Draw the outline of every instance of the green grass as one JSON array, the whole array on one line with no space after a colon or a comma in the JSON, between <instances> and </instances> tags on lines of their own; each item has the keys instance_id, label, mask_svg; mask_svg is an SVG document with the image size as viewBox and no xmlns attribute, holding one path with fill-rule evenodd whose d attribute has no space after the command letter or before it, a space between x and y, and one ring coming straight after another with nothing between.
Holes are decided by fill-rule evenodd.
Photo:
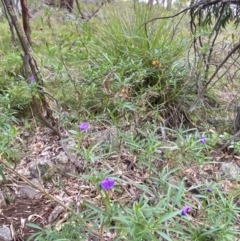
<instances>
[{"instance_id":1,"label":"green grass","mask_svg":"<svg viewBox=\"0 0 240 241\"><path fill-rule=\"evenodd\" d=\"M150 11L145 4L116 3L102 8L97 17L87 22L81 21L63 21L63 12L47 8L40 17L33 17L31 21L34 56L38 64L50 104L63 127L69 130L70 138L78 143L76 151L85 161L83 173L75 178L78 183L90 187L96 195L92 198L85 196L81 201L79 213L74 213L58 232L54 227L43 228L35 226L36 232L30 240L86 240L91 230L86 231L84 223L90 223L96 229L106 234L114 236L114 240L190 240L194 241L219 240L237 240L239 236L237 226L239 210L236 199L239 194L236 181L229 192L223 188L224 179L213 177L204 170L209 167L214 168L216 163L211 159L211 153L224 138L210 127L206 121L211 112L203 108L194 113L187 112L191 104L196 97L195 82L192 73L193 69L188 60L191 37L183 22L178 25L178 19L155 21L147 26L147 31L142 24L155 16L169 14L162 7L156 6ZM22 64L21 55L11 45L7 22L4 20L0 26L0 38L2 66L0 73L0 102L2 110L0 117L1 138L0 143L0 155L11 156L8 152L17 133L16 114L23 110L30 111L31 94L35 87L22 77ZM94 127L105 127L116 130L114 141L102 144L96 143L91 137L91 131L80 133L77 126L80 121L87 121ZM106 192L100 188L99 183L106 177L112 177L116 182L113 190ZM183 178L190 178L191 169L197 176L197 181L189 188ZM193 208L187 216L181 215L182 208L187 205ZM207 138L207 144L199 143L202 136ZM21 115L18 121L26 121L27 115ZM57 108L56 101L48 96L53 96L61 108ZM213 192L206 192L207 188L211 188ZM191 190L198 189L197 195Z\"/></svg>"}]
</instances>

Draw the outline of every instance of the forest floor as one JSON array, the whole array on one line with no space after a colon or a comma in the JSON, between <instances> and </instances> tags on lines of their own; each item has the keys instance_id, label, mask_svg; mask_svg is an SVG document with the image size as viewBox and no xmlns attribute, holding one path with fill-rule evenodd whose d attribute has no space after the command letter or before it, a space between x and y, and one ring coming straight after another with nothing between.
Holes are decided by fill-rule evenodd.
<instances>
[{"instance_id":1,"label":"forest floor","mask_svg":"<svg viewBox=\"0 0 240 241\"><path fill-rule=\"evenodd\" d=\"M31 240L38 241L74 240L79 241L122 241L169 240L206 241L239 240L240 186L240 143L237 138L223 149L224 144L230 139L234 128L234 110L238 98L239 80L239 55L234 56L220 69L218 79L203 99L204 106L197 106L195 112L190 113L189 108L197 97L195 72L200 65L191 66L192 59L190 46L192 42L191 35L185 28L187 17L180 20L173 19L169 22L159 21L149 26L149 36L143 28L139 30L143 22L158 16L163 9L159 6L150 11L142 4L130 7L130 2L110 5L98 12L95 18L83 20L80 16L41 6L33 6L33 15L31 21L34 54L43 78L45 95L53 111L55 120L60 124L61 139L50 129L43 125L33 112L31 103L38 83L22 78L22 54L11 49L12 45L7 22L0 26L2 32L6 32L4 38L0 37L2 47L0 55L4 67L0 72L0 85L5 90L0 93L0 102L5 108L4 116L0 114L0 130L7 131L0 140L0 177L0 237L5 232L5 240L26 241L31 235L36 234ZM219 42L215 46L209 76L234 45L233 24L219 36ZM100 184L107 177L111 178L116 182L112 190L104 190ZM208 43L209 30L200 30L204 41ZM192 207L186 215L182 213L182 208L186 205ZM86 16L91 15L93 7L90 3ZM80 123L87 123L88 128L84 129L79 128ZM182 31L176 31L175 25Z\"/></svg>"},{"instance_id":2,"label":"forest floor","mask_svg":"<svg viewBox=\"0 0 240 241\"><path fill-rule=\"evenodd\" d=\"M35 132L23 132L17 141L22 145L22 149L27 155L18 163L16 163L14 170L28 178L33 182L37 180L39 185L44 188L46 192L65 203L71 204L74 208L79 209L83 200L87 200L93 204L99 205L101 197L96 188L82 177L86 175L94 175L93 171L105 169L113 170L109 172L126 181L126 183L119 184L115 191L111 193L111 200L114 202L120 201L126 205L139 199L146 190L133 184L150 184L149 175L149 170L138 167L137 155L135 156L131 154L122 146L121 151L118 155L114 154L102 159L102 157L91 163L83 159L73 151L74 160L78 162L78 166L76 167L73 160L68 159L58 170L54 167L59 165L51 161L57 156L62 155L63 150L57 138L51 131L44 127L38 127ZM7 182L3 183L0 188L1 192L8 198L2 208L0 216L0 226L6 225L10 227L15 240L25 240L32 234L37 232L37 229L26 225L26 223L33 223L45 228L54 223L55 228L61 230L61 224L67 221L69 212L60 207L57 203L51 200L37 189L31 187L18 176L10 172L7 176ZM190 203L195 204L196 208L190 213L192 221L196 220L202 215L195 198L197 196L206 194L206 183L211 183L221 181L222 191L227 193L231 193L240 188L240 181L231 180L231 172L227 174L228 176L223 180L221 176L223 175L222 165L228 163L233 163L240 166L240 156L229 152L226 148L216 158L214 162L210 161L199 165L193 163L178 170L177 175L171 175L168 181L173 185L179 185L183 179L186 190L186 198ZM33 177L29 166L39 161L39 158L45 160L51 167L55 171L46 170L49 174L43 173ZM153 165L160 174L164 168L172 166L170 158L164 157L164 152L160 153L162 158L160 163L156 161ZM99 133L101 137L106 130L112 136L112 131L103 127L92 127L87 131L94 134L95 138ZM93 136L90 134L85 136L83 142L86 148L92 140ZM104 235L104 240L114 240L116 233L111 232ZM149 193L150 199L155 197ZM96 240L91 236L88 240ZM235 201L240 204L240 200Z\"/></svg>"}]
</instances>

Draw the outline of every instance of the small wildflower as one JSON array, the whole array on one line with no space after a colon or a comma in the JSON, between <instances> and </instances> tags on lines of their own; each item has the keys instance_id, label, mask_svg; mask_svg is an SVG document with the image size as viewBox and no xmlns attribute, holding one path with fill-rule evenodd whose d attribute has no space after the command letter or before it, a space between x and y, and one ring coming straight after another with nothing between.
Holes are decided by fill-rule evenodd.
<instances>
[{"instance_id":1,"label":"small wildflower","mask_svg":"<svg viewBox=\"0 0 240 241\"><path fill-rule=\"evenodd\" d=\"M32 76L31 75L29 79L30 81L31 82L35 82L35 79L33 75Z\"/></svg>"},{"instance_id":2,"label":"small wildflower","mask_svg":"<svg viewBox=\"0 0 240 241\"><path fill-rule=\"evenodd\" d=\"M192 207L188 206L184 206L182 210L181 214L185 216L186 215L192 210Z\"/></svg>"},{"instance_id":3,"label":"small wildflower","mask_svg":"<svg viewBox=\"0 0 240 241\"><path fill-rule=\"evenodd\" d=\"M207 141L205 137L203 135L200 139L200 143L202 144L206 144L206 140Z\"/></svg>"},{"instance_id":4,"label":"small wildflower","mask_svg":"<svg viewBox=\"0 0 240 241\"><path fill-rule=\"evenodd\" d=\"M210 192L211 194L212 190L211 188L207 188L206 190L209 194Z\"/></svg>"},{"instance_id":5,"label":"small wildflower","mask_svg":"<svg viewBox=\"0 0 240 241\"><path fill-rule=\"evenodd\" d=\"M111 190L109 189L113 188L114 184L115 184L115 180L110 178L105 178L104 180L100 182L101 187L105 190Z\"/></svg>"},{"instance_id":6,"label":"small wildflower","mask_svg":"<svg viewBox=\"0 0 240 241\"><path fill-rule=\"evenodd\" d=\"M78 125L79 130L83 132L84 131L85 131L89 128L89 124L87 122L83 122Z\"/></svg>"}]
</instances>

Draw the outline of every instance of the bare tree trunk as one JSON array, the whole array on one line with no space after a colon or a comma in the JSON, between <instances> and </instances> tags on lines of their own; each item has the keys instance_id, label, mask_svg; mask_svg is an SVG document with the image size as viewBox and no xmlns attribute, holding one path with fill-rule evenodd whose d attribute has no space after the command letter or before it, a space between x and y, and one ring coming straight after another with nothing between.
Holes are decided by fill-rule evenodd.
<instances>
[{"instance_id":1,"label":"bare tree trunk","mask_svg":"<svg viewBox=\"0 0 240 241\"><path fill-rule=\"evenodd\" d=\"M150 8L153 6L154 0L148 0L148 3L147 3Z\"/></svg>"},{"instance_id":2,"label":"bare tree trunk","mask_svg":"<svg viewBox=\"0 0 240 241\"><path fill-rule=\"evenodd\" d=\"M30 34L31 36L31 31L29 21L29 14L27 5L27 1L25 0L21 0L22 17L23 27L25 33L28 41L30 45L31 43L31 39Z\"/></svg>"},{"instance_id":3,"label":"bare tree trunk","mask_svg":"<svg viewBox=\"0 0 240 241\"><path fill-rule=\"evenodd\" d=\"M172 0L167 0L167 8L168 10L172 8Z\"/></svg>"},{"instance_id":4,"label":"bare tree trunk","mask_svg":"<svg viewBox=\"0 0 240 241\"><path fill-rule=\"evenodd\" d=\"M7 9L4 1L2 0L3 8L5 10L3 10L9 25L11 34L11 41L14 47L17 49L17 45L14 29L14 27L10 18L8 14L7 13Z\"/></svg>"},{"instance_id":5,"label":"bare tree trunk","mask_svg":"<svg viewBox=\"0 0 240 241\"><path fill-rule=\"evenodd\" d=\"M52 112L46 99L43 90L43 82L40 76L40 74L35 60L33 56L29 41L28 40L23 28L18 19L15 12L13 4L11 0L2 0L2 1L6 7L7 13L5 14L8 14L11 20L11 22L14 27L18 37L20 41L23 52L23 57L22 55L23 60L24 70L25 70L24 77L28 80L31 73L32 73L38 85L38 91L37 95L33 94L32 95L32 104L35 114L37 114L39 118L43 121L45 125L52 129L59 137L61 136L58 130L53 127L52 124L50 124L46 118L50 119L54 124L54 118L53 120ZM42 112L42 108L47 113L46 117L45 117Z\"/></svg>"}]
</instances>

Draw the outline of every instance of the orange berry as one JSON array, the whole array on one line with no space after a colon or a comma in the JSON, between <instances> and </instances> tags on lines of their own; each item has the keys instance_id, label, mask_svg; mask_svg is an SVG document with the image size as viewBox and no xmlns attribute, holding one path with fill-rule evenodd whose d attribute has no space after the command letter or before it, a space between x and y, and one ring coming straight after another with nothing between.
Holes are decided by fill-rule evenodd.
<instances>
[{"instance_id":1,"label":"orange berry","mask_svg":"<svg viewBox=\"0 0 240 241\"><path fill-rule=\"evenodd\" d=\"M152 60L151 65L155 67L156 66L161 67L161 63L157 60Z\"/></svg>"}]
</instances>

